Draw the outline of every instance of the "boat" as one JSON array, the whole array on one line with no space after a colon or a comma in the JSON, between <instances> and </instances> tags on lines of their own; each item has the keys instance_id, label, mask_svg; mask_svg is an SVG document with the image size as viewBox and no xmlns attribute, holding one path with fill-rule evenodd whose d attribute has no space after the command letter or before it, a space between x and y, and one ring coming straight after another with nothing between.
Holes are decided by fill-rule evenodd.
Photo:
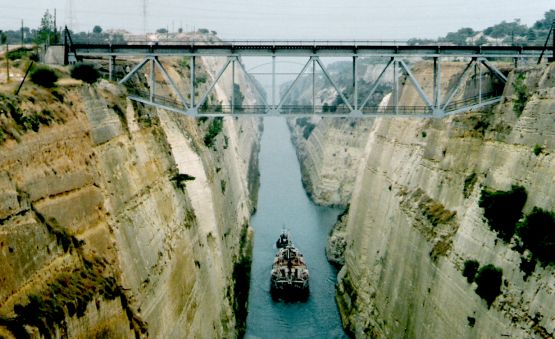
<instances>
[{"instance_id":1,"label":"boat","mask_svg":"<svg viewBox=\"0 0 555 339\"><path fill-rule=\"evenodd\" d=\"M288 243L284 247L279 249L274 259L271 272L271 277L270 292L274 300L282 299L287 300L295 299L306 300L309 294L309 271L307 267L302 254L292 243L288 236Z\"/></svg>"},{"instance_id":2,"label":"boat","mask_svg":"<svg viewBox=\"0 0 555 339\"><path fill-rule=\"evenodd\" d=\"M289 235L287 231L283 230L281 234L276 242L276 246L278 249L283 248L285 248L288 244L289 246L290 240Z\"/></svg>"}]
</instances>

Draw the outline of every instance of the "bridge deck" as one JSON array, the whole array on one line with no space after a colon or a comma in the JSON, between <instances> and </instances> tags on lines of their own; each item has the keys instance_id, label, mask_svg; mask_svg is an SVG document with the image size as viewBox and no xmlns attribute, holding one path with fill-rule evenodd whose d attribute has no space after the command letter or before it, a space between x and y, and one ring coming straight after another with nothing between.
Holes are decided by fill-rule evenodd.
<instances>
[{"instance_id":1,"label":"bridge deck","mask_svg":"<svg viewBox=\"0 0 555 339\"><path fill-rule=\"evenodd\" d=\"M539 56L545 46L466 46L432 45L421 46L415 45L375 44L366 42L340 41L323 42L319 41L259 41L255 42L241 41L187 42L130 43L126 44L86 44L78 43L71 45L79 55L88 56L119 55L182 55L221 56L229 55L250 56L278 55L289 56L303 56L307 55L334 56L382 56L386 57L395 56L449 56L516 58L526 58ZM548 46L546 51L551 51L554 47Z\"/></svg>"}]
</instances>

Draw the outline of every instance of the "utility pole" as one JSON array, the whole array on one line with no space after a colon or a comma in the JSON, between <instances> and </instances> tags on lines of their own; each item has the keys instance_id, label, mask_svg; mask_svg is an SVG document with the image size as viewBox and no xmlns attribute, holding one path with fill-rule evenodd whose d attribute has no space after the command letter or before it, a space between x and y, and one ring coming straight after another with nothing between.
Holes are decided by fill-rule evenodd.
<instances>
[{"instance_id":1,"label":"utility pole","mask_svg":"<svg viewBox=\"0 0 555 339\"><path fill-rule=\"evenodd\" d=\"M4 34L2 30L0 30L0 43L3 44L5 43L6 45L5 59L6 61L7 81L8 84L10 81L9 67L8 48L7 36Z\"/></svg>"},{"instance_id":2,"label":"utility pole","mask_svg":"<svg viewBox=\"0 0 555 339\"><path fill-rule=\"evenodd\" d=\"M145 41L147 38L147 0L143 0L143 26L145 38Z\"/></svg>"},{"instance_id":3,"label":"utility pole","mask_svg":"<svg viewBox=\"0 0 555 339\"><path fill-rule=\"evenodd\" d=\"M23 47L24 43L24 22L22 18L21 23L21 44Z\"/></svg>"},{"instance_id":4,"label":"utility pole","mask_svg":"<svg viewBox=\"0 0 555 339\"><path fill-rule=\"evenodd\" d=\"M55 7L54 12L54 44L56 44L58 43L57 34L57 10Z\"/></svg>"}]
</instances>

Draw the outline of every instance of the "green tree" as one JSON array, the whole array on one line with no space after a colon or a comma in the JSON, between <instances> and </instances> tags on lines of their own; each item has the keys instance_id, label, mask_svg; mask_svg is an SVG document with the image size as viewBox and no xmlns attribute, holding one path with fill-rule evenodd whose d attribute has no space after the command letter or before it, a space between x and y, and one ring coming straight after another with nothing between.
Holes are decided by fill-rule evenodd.
<instances>
[{"instance_id":1,"label":"green tree","mask_svg":"<svg viewBox=\"0 0 555 339\"><path fill-rule=\"evenodd\" d=\"M50 43L56 41L56 35L54 23L54 19L51 13L47 9L41 20L41 23L37 32L36 43Z\"/></svg>"},{"instance_id":2,"label":"green tree","mask_svg":"<svg viewBox=\"0 0 555 339\"><path fill-rule=\"evenodd\" d=\"M102 26L96 25L95 25L93 29L93 33L97 34L101 34L103 31L104 30L100 27Z\"/></svg>"}]
</instances>

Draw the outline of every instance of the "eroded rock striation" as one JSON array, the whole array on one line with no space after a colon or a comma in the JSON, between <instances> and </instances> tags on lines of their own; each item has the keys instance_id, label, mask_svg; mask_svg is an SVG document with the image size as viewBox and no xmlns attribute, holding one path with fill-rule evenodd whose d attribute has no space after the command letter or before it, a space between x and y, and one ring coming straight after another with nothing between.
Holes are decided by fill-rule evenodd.
<instances>
[{"instance_id":1,"label":"eroded rock striation","mask_svg":"<svg viewBox=\"0 0 555 339\"><path fill-rule=\"evenodd\" d=\"M517 236L505 242L491 227L480 204L483 189L509 191L513 187L523 187L528 196L522 212L524 216L537 207L550 212L555 210L555 65L516 70L510 74L502 103L491 109L433 120L377 119L372 127L350 205L346 230L345 264L339 274L337 300L345 328L356 337L464 338L509 336L523 338L552 338L555 334L555 266L538 263L530 268L526 266L530 254ZM494 295L490 305L480 290L481 281L468 279L467 262L475 260L481 268L489 265L503 274L499 283L500 295Z\"/></svg>"},{"instance_id":2,"label":"eroded rock striation","mask_svg":"<svg viewBox=\"0 0 555 339\"><path fill-rule=\"evenodd\" d=\"M78 337L87 336L110 337L236 337L244 328L248 282L237 278L249 274L251 233L249 218L254 208L258 178L256 161L261 130L259 121L224 119L209 148L203 140L213 120L199 121L160 111L152 112L125 100L125 90L103 80L97 85L79 85L53 90L31 87L19 98L1 97L0 118L6 137L0 145L0 274L0 337ZM26 117L37 116L38 124L30 125Z\"/></svg>"}]
</instances>

